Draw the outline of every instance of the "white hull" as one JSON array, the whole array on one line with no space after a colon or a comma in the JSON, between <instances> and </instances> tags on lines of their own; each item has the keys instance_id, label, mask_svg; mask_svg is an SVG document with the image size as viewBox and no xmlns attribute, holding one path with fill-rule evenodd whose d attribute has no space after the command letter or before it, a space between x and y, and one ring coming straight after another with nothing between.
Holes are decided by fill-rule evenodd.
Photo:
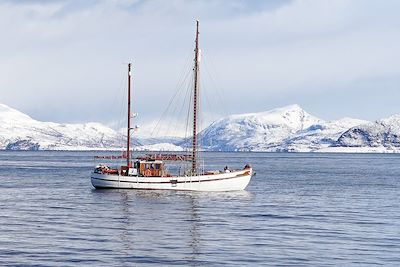
<instances>
[{"instance_id":1,"label":"white hull","mask_svg":"<svg viewBox=\"0 0 400 267\"><path fill-rule=\"evenodd\" d=\"M96 188L110 188L133 189L162 190L177 190L200 191L229 191L244 190L250 181L253 173L251 168L225 173L208 175L190 176L155 177L127 176L104 174L92 172L91 177L91 183Z\"/></svg>"}]
</instances>

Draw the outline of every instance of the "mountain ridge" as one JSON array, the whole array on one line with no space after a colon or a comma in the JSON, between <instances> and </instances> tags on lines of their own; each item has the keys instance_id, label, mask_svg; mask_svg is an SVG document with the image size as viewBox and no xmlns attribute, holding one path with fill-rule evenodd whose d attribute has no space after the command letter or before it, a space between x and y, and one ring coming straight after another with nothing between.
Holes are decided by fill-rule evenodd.
<instances>
[{"instance_id":1,"label":"mountain ridge","mask_svg":"<svg viewBox=\"0 0 400 267\"><path fill-rule=\"evenodd\" d=\"M80 124L45 122L36 120L25 114L4 104L0 104L0 148L10 150L36 150L40 149L51 150L83 150L98 149L121 148L122 144L123 136L119 134L110 128L96 122L91 122Z\"/></svg>"},{"instance_id":2,"label":"mountain ridge","mask_svg":"<svg viewBox=\"0 0 400 267\"><path fill-rule=\"evenodd\" d=\"M396 114L389 117L373 122L345 117L337 120L327 121L312 115L296 104L261 112L229 115L214 122L198 134L199 144L202 150L211 151L257 151L280 152L400 152L400 114ZM13 150L122 150L125 144L123 134L97 122L80 123L80 124L46 122L38 121L23 113L4 104L0 104L0 149ZM175 137L134 139L134 145L136 150L170 150L179 151L189 144L188 140Z\"/></svg>"}]
</instances>

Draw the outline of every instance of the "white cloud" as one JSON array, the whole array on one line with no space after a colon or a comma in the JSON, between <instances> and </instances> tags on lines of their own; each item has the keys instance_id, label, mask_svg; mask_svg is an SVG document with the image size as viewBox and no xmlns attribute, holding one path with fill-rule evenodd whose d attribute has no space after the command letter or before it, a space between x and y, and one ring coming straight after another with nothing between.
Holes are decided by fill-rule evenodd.
<instances>
[{"instance_id":1,"label":"white cloud","mask_svg":"<svg viewBox=\"0 0 400 267\"><path fill-rule=\"evenodd\" d=\"M0 102L22 109L38 119L65 121L84 121L93 120L106 122L115 121L122 111L117 99L122 98L126 67L123 63L133 59L134 67L134 109L142 114L143 120L155 120L160 116L173 92L182 69L193 50L194 20L198 17L201 21L201 45L205 54L205 63L212 68L219 87L225 92L223 105L231 105L226 109L235 113L265 110L290 103L299 103L313 113L323 113L317 102L327 102L326 96L339 90L346 91L346 97L357 103L360 99L358 83L363 84L369 79L399 81L400 63L398 49L400 42L399 32L400 20L396 12L400 6L398 1L387 1L383 4L377 1L254 1L165 1L26 1L17 5L12 1L0 4L0 25L3 30L0 57ZM355 104L344 108L351 116L362 117L363 109ZM334 118L340 103L334 102L325 107ZM321 92L326 92L313 102L304 101L305 97L312 97ZM212 83L203 69L204 87ZM378 97L375 101L385 110L387 103ZM252 103L243 105L244 95Z\"/></svg>"}]
</instances>

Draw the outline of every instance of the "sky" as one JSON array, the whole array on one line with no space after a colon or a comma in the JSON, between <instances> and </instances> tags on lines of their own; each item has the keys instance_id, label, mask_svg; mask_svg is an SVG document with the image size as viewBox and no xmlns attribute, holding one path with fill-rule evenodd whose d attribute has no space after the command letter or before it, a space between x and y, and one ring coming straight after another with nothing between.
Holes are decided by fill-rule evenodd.
<instances>
[{"instance_id":1,"label":"sky","mask_svg":"<svg viewBox=\"0 0 400 267\"><path fill-rule=\"evenodd\" d=\"M0 102L28 114L37 120L61 122L80 122L97 121L115 127L123 114L123 100L126 88L126 62L133 62L133 110L139 113L139 123L143 125L157 121L165 110L179 83L181 75L192 61L196 19L200 20L200 45L202 50L201 89L208 97L208 119L234 113L259 112L296 103L313 115L328 120L350 117L369 120L375 120L400 112L400 15L400 1L358 0L272 0L268 1L220 0L188 1L180 0L121 0L68 0L18 0L2 0L0 4Z\"/></svg>"}]
</instances>

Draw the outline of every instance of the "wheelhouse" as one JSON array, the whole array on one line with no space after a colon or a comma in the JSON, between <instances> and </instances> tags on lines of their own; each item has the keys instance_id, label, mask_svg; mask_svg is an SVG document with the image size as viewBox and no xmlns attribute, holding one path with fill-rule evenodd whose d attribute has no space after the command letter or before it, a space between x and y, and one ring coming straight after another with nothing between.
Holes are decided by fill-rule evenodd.
<instances>
[{"instance_id":1,"label":"wheelhouse","mask_svg":"<svg viewBox=\"0 0 400 267\"><path fill-rule=\"evenodd\" d=\"M165 169L164 162L160 160L139 160L135 162L134 163L134 168L138 170L137 171L139 176L154 177L160 177L167 176L167 173Z\"/></svg>"}]
</instances>

